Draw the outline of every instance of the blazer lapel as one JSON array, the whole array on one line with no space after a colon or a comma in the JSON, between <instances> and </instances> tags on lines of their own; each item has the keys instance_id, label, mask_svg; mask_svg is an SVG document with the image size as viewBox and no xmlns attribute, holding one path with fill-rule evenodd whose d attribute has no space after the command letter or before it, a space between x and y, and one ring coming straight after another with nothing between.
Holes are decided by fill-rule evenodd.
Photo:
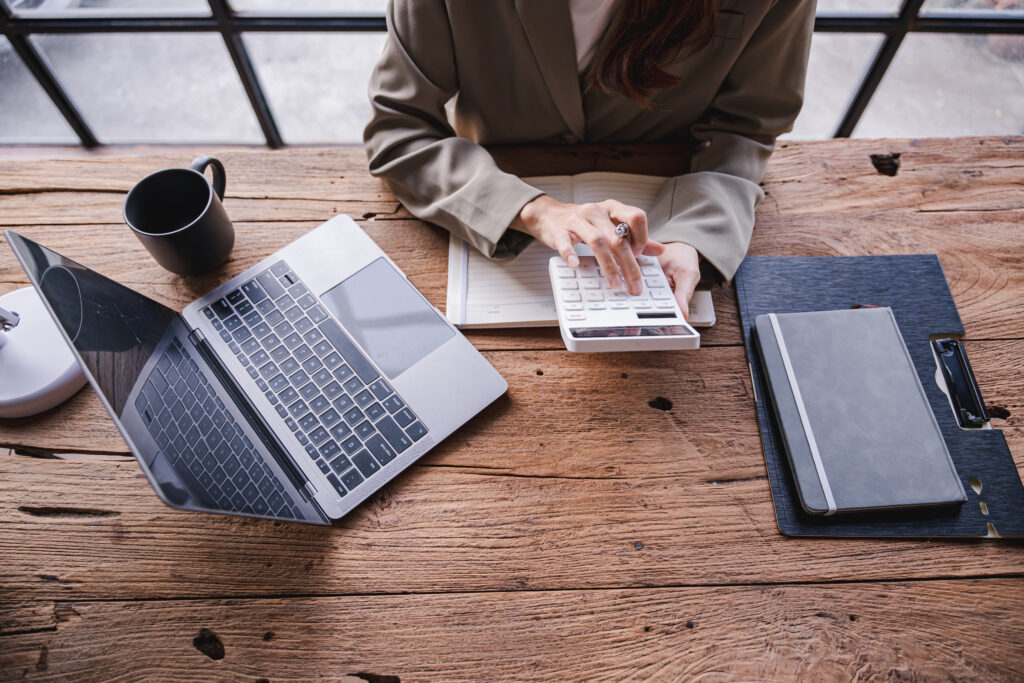
<instances>
[{"instance_id":1,"label":"blazer lapel","mask_svg":"<svg viewBox=\"0 0 1024 683\"><path fill-rule=\"evenodd\" d=\"M585 124L569 6L567 0L515 0L516 9L539 68L560 114L572 132L582 140L585 135Z\"/></svg>"}]
</instances>

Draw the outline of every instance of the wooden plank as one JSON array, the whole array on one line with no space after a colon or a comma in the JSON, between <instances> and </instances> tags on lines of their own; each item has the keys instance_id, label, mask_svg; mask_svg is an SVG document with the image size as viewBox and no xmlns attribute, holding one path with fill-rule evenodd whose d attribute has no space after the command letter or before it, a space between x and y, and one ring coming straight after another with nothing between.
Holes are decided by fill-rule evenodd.
<instances>
[{"instance_id":1,"label":"wooden plank","mask_svg":"<svg viewBox=\"0 0 1024 683\"><path fill-rule=\"evenodd\" d=\"M733 467L677 443L658 446L652 439L641 444L652 455L654 474L641 476L524 475L439 464L416 465L331 528L171 511L159 502L134 462L67 462L0 455L0 583L19 600L425 592L648 586L723 584L1024 575L1024 545L1000 542L830 540L785 538L779 534L755 442L749 454L752 476L738 478ZM573 447L553 448L540 450L552 460L589 456ZM610 470L619 466L600 452L592 456Z\"/></svg>"},{"instance_id":2,"label":"wooden plank","mask_svg":"<svg viewBox=\"0 0 1024 683\"><path fill-rule=\"evenodd\" d=\"M0 637L0 670L9 678L119 679L266 680L353 676L352 680L688 680L702 677L749 680L945 679L1019 680L1024 674L1024 581L1001 580L865 584L573 591L447 595L347 596L316 598L147 602L57 603L63 614L53 630Z\"/></svg>"},{"instance_id":3,"label":"wooden plank","mask_svg":"<svg viewBox=\"0 0 1024 683\"><path fill-rule=\"evenodd\" d=\"M667 433L687 440L679 448L690 448L719 467L727 463L738 471L724 478L755 476L763 473L749 371L740 347L705 348L699 352L596 354L575 354L540 351L485 352L488 359L511 385L508 394L462 430L430 456L431 462L481 467L513 474L601 476L658 474L656 460L649 451L631 448L627 441L639 440L649 446L664 444ZM87 388L60 407L37 417L18 420L0 420L0 447L19 447L51 452L95 452L129 454L126 446L91 389ZM1017 342L974 342L967 347L987 404L1003 417L994 424L999 428L1024 428L1024 402L1020 388L1024 383ZM554 459L536 444L572 443L580 454L567 461L564 454ZM673 405L668 412L651 408L650 401L662 397ZM664 455L671 467L676 461L676 446L669 443ZM629 420L629 432L622 431L623 419ZM1024 452L1014 451L1019 461L1024 461ZM601 452L608 460L594 457Z\"/></svg>"}]
</instances>

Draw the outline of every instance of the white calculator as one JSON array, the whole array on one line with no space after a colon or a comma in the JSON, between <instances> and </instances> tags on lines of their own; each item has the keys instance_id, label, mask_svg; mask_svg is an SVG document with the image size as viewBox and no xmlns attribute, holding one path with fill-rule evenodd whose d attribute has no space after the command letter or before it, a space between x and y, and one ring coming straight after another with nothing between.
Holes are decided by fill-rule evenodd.
<instances>
[{"instance_id":1,"label":"white calculator","mask_svg":"<svg viewBox=\"0 0 1024 683\"><path fill-rule=\"evenodd\" d=\"M562 337L569 351L578 352L608 351L673 350L698 349L700 342L700 334L687 323L676 301L667 279L657 259L646 256L636 257L643 275L644 285L640 295L631 295L624 286L620 289L609 289L594 256L580 256L580 265L576 268L567 267L560 256L549 259L549 271Z\"/></svg>"}]
</instances>

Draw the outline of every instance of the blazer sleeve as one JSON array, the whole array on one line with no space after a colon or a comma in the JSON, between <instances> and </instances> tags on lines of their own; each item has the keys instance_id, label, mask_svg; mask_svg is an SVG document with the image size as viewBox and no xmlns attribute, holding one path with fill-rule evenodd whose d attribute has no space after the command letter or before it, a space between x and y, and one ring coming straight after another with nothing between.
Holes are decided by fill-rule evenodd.
<instances>
[{"instance_id":1,"label":"blazer sleeve","mask_svg":"<svg viewBox=\"0 0 1024 683\"><path fill-rule=\"evenodd\" d=\"M501 171L485 148L465 138L457 137L445 114L445 104L459 92L450 25L443 0L391 0L386 11L388 31L383 53L371 75L368 90L373 115L363 134L371 174L383 179L399 200L416 217L442 226L491 258L513 258L529 241L528 236L508 228L524 205L543 193L515 176Z\"/></svg>"},{"instance_id":2,"label":"blazer sleeve","mask_svg":"<svg viewBox=\"0 0 1024 683\"><path fill-rule=\"evenodd\" d=\"M652 211L652 238L664 242L684 242L696 248L703 258L701 284L729 284L747 251L754 223L754 209L765 196L759 185L778 135L790 130L802 104L805 77L815 9L815 0L778 0L764 17L729 72L702 119L692 126L691 133L699 144L691 162L690 173L671 179Z\"/></svg>"}]
</instances>

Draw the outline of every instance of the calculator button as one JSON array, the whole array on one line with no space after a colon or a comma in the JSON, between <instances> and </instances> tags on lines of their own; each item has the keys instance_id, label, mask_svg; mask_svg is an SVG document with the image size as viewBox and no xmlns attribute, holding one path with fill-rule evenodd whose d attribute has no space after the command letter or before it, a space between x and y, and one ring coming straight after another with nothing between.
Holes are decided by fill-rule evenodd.
<instances>
[{"instance_id":1,"label":"calculator button","mask_svg":"<svg viewBox=\"0 0 1024 683\"><path fill-rule=\"evenodd\" d=\"M650 288L663 288L668 286L665 278L658 276L653 277L649 277L645 278L645 284Z\"/></svg>"},{"instance_id":2,"label":"calculator button","mask_svg":"<svg viewBox=\"0 0 1024 683\"><path fill-rule=\"evenodd\" d=\"M648 309L652 307L652 302L645 300L633 301L633 308L638 309Z\"/></svg>"},{"instance_id":3,"label":"calculator button","mask_svg":"<svg viewBox=\"0 0 1024 683\"><path fill-rule=\"evenodd\" d=\"M663 309L667 309L674 308L673 301L669 300L667 301L662 300L656 301L654 303L655 308Z\"/></svg>"},{"instance_id":4,"label":"calculator button","mask_svg":"<svg viewBox=\"0 0 1024 683\"><path fill-rule=\"evenodd\" d=\"M573 279L559 279L559 285L560 289L567 290L574 290L578 289L578 283Z\"/></svg>"},{"instance_id":5,"label":"calculator button","mask_svg":"<svg viewBox=\"0 0 1024 683\"><path fill-rule=\"evenodd\" d=\"M580 311L584 308L582 303L571 302L564 305L564 309L567 311Z\"/></svg>"},{"instance_id":6,"label":"calculator button","mask_svg":"<svg viewBox=\"0 0 1024 683\"><path fill-rule=\"evenodd\" d=\"M586 315L581 312L570 312L565 315L566 320L579 321L586 319Z\"/></svg>"},{"instance_id":7,"label":"calculator button","mask_svg":"<svg viewBox=\"0 0 1024 683\"><path fill-rule=\"evenodd\" d=\"M596 301L603 301L604 297L600 291L585 291L584 294L584 299L589 302Z\"/></svg>"},{"instance_id":8,"label":"calculator button","mask_svg":"<svg viewBox=\"0 0 1024 683\"><path fill-rule=\"evenodd\" d=\"M593 302L587 302L587 309L594 310L606 310L606 304L602 301L595 301Z\"/></svg>"},{"instance_id":9,"label":"calculator button","mask_svg":"<svg viewBox=\"0 0 1024 683\"><path fill-rule=\"evenodd\" d=\"M628 302L622 301L612 301L610 304L611 309L616 310L625 310L629 308Z\"/></svg>"},{"instance_id":10,"label":"calculator button","mask_svg":"<svg viewBox=\"0 0 1024 683\"><path fill-rule=\"evenodd\" d=\"M577 270L579 276L577 277L590 279L591 278L598 278L597 268L595 265L583 263Z\"/></svg>"},{"instance_id":11,"label":"calculator button","mask_svg":"<svg viewBox=\"0 0 1024 683\"><path fill-rule=\"evenodd\" d=\"M653 266L657 264L657 260L656 257L643 255L637 257L638 264L642 266L647 265Z\"/></svg>"},{"instance_id":12,"label":"calculator button","mask_svg":"<svg viewBox=\"0 0 1024 683\"><path fill-rule=\"evenodd\" d=\"M563 266L559 266L555 269L557 270L558 277L563 278L575 278L575 273L574 269L569 267Z\"/></svg>"},{"instance_id":13,"label":"calculator button","mask_svg":"<svg viewBox=\"0 0 1024 683\"><path fill-rule=\"evenodd\" d=\"M606 298L612 301L621 301L626 299L627 295L626 291L618 290L612 290L607 293Z\"/></svg>"},{"instance_id":14,"label":"calculator button","mask_svg":"<svg viewBox=\"0 0 1024 683\"><path fill-rule=\"evenodd\" d=\"M581 294L577 291L563 291L561 295L562 300L566 302L577 302L581 301Z\"/></svg>"},{"instance_id":15,"label":"calculator button","mask_svg":"<svg viewBox=\"0 0 1024 683\"><path fill-rule=\"evenodd\" d=\"M645 276L658 276L661 274L660 269L656 266L650 265L646 265L641 267L641 273Z\"/></svg>"},{"instance_id":16,"label":"calculator button","mask_svg":"<svg viewBox=\"0 0 1024 683\"><path fill-rule=\"evenodd\" d=\"M671 290L665 286L660 288L652 288L650 291L651 298L656 300L663 299L671 299L673 295Z\"/></svg>"},{"instance_id":17,"label":"calculator button","mask_svg":"<svg viewBox=\"0 0 1024 683\"><path fill-rule=\"evenodd\" d=\"M596 279L586 280L582 281L582 288L585 290L589 290L600 289L601 280L594 278Z\"/></svg>"}]
</instances>

